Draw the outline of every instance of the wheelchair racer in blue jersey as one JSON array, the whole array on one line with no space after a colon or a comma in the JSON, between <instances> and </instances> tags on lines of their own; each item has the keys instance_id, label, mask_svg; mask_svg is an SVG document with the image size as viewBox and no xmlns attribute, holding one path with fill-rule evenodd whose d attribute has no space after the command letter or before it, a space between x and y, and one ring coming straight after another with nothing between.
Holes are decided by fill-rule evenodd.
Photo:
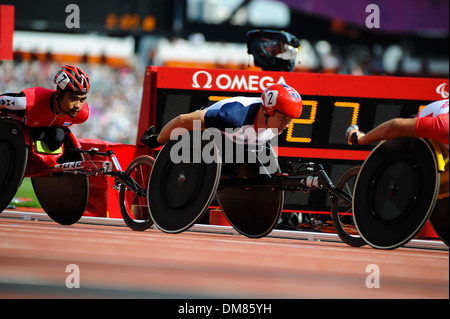
<instances>
[{"instance_id":1,"label":"wheelchair racer in blue jersey","mask_svg":"<svg viewBox=\"0 0 450 319\"><path fill-rule=\"evenodd\" d=\"M150 127L141 138L141 142L152 148L156 148L164 144L170 140L172 131L178 128L183 128L187 130L192 130L196 127L200 127L203 130L210 128L215 128L223 132L231 138L237 143L244 144L262 144L281 134L290 124L292 119L300 117L302 110L302 99L299 93L293 88L285 84L274 84L265 89L260 97L236 97L225 99L216 103L205 109L179 115L166 124L158 135L154 127ZM199 125L195 125L196 121Z\"/></svg>"}]
</instances>

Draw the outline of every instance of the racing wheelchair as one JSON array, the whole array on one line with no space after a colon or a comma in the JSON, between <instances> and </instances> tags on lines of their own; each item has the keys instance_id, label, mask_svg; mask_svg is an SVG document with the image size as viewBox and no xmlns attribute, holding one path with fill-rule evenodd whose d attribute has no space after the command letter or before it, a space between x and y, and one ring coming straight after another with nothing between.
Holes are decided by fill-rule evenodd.
<instances>
[{"instance_id":1,"label":"racing wheelchair","mask_svg":"<svg viewBox=\"0 0 450 319\"><path fill-rule=\"evenodd\" d=\"M241 234L250 238L260 238L270 233L279 220L283 208L285 191L302 192L317 190L327 190L331 198L333 215L351 214L352 206L352 191L359 168L354 168L343 174L337 186L332 183L322 165L310 162L289 163L287 173L280 172L275 152L269 143L253 147L236 143L223 134L203 134L201 138L194 135L200 132L190 131L183 134L165 144L157 156L150 176L148 188L149 195L147 199L150 215L157 228L168 233L179 233L188 229L203 217L214 198L216 198L228 222ZM353 246L362 246L366 242L356 233L347 233L339 221L336 221L342 240Z\"/></svg>"},{"instance_id":2,"label":"racing wheelchair","mask_svg":"<svg viewBox=\"0 0 450 319\"><path fill-rule=\"evenodd\" d=\"M70 225L76 223L84 213L89 199L89 176L108 175L115 177L114 185L109 185L119 191L120 210L125 222L131 227L138 229L150 227L153 223L148 217L147 198L147 186L154 159L149 156L140 156L132 160L124 172L112 150L101 152L94 148L83 150L80 143L68 128L58 129L63 132L62 142L58 149L49 148L44 139L40 139L41 134L34 134L33 129L24 125L21 118L7 113L1 113L0 118L0 214L11 201L21 184L24 177L30 177L37 198L43 209L52 220L63 225Z\"/></svg>"}]
</instances>

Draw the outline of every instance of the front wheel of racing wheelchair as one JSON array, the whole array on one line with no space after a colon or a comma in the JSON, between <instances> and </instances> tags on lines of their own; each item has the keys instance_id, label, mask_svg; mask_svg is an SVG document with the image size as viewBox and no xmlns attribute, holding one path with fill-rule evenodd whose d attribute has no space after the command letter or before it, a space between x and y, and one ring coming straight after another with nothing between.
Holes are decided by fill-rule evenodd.
<instances>
[{"instance_id":1,"label":"front wheel of racing wheelchair","mask_svg":"<svg viewBox=\"0 0 450 319\"><path fill-rule=\"evenodd\" d=\"M359 234L356 228L352 211L352 203L348 203L334 195L331 202L331 212L333 225L337 234L342 241L352 247L360 247L366 244L363 238ZM344 192L352 196L357 176L360 170L360 167L353 167L345 172L340 178L336 185L336 189Z\"/></svg>"},{"instance_id":2,"label":"front wheel of racing wheelchair","mask_svg":"<svg viewBox=\"0 0 450 319\"><path fill-rule=\"evenodd\" d=\"M132 160L124 172L124 176L132 185L127 185L121 183L119 191L119 199L121 214L126 224L133 230L142 231L147 229L153 225L153 221L150 216L147 197L149 196L148 187L150 176L154 163L154 158L144 155Z\"/></svg>"}]
</instances>

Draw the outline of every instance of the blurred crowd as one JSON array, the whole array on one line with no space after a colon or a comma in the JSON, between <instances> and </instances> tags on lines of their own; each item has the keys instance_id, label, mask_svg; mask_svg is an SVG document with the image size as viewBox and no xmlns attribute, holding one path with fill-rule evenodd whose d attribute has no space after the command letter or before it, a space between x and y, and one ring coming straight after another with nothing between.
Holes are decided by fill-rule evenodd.
<instances>
[{"instance_id":1,"label":"blurred crowd","mask_svg":"<svg viewBox=\"0 0 450 319\"><path fill-rule=\"evenodd\" d=\"M93 138L113 142L135 144L136 140L137 129L143 86L143 77L142 72L137 72L131 67L113 67L103 63L77 63L76 65L85 71L91 79L91 88L87 101L91 110L91 115L88 121L80 125L75 125L70 128L77 138ZM35 58L28 61L3 61L0 65L0 93L17 93L26 88L38 86L55 89L54 77L61 65L53 61L40 61Z\"/></svg>"},{"instance_id":2,"label":"blurred crowd","mask_svg":"<svg viewBox=\"0 0 450 319\"><path fill-rule=\"evenodd\" d=\"M223 52L229 57L233 51L237 58L232 65L220 63L206 63L214 44L189 40L184 42L178 39L177 41L160 41L152 49L146 48L147 56L141 63L118 65L110 64L104 55L94 62L87 56L81 57L80 63L73 63L85 71L91 78L91 90L88 96L88 103L91 109L90 119L81 125L75 125L71 128L77 138L89 138L121 143L135 144L142 96L145 65L164 65L169 66L175 61L175 66L213 67L249 69L249 57L244 46L229 45L227 51L222 48L217 52ZM314 43L302 40L301 63L297 63L295 71L342 74L367 75L421 76L426 77L448 77L448 58L431 60L423 58L415 58L401 45L380 46L354 45L337 46L324 41ZM24 59L21 52L15 52L13 61L0 61L0 93L15 93L29 87L37 86L54 88L53 78L62 65L54 59L51 53L42 54L39 58L32 53L29 58ZM201 59L195 63L183 61L191 50L193 55ZM199 52L207 52L203 58ZM220 54L212 54L216 59ZM183 49L178 48L181 42ZM204 45L204 50L198 50Z\"/></svg>"},{"instance_id":3,"label":"blurred crowd","mask_svg":"<svg viewBox=\"0 0 450 319\"><path fill-rule=\"evenodd\" d=\"M314 40L300 39L301 49L295 64L295 72L307 72L337 74L368 75L380 75L418 77L436 77L447 78L449 74L449 60L444 47L438 52L431 47L424 49L421 45L410 39L403 39L399 42L385 43L352 43L335 41L331 42L324 40ZM210 42L206 41L202 34L196 33L186 39L174 37L157 41L152 45L142 46L143 64L205 68L211 67L244 70L255 69L252 57L248 56L246 43L232 43ZM146 60L144 57L146 50L148 54Z\"/></svg>"}]
</instances>

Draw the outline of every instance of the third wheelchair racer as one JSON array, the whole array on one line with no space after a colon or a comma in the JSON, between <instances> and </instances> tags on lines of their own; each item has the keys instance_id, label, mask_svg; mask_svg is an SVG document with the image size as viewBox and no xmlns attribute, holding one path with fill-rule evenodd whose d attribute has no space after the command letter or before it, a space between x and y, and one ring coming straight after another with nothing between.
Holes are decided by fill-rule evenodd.
<instances>
[{"instance_id":1,"label":"third wheelchair racer","mask_svg":"<svg viewBox=\"0 0 450 319\"><path fill-rule=\"evenodd\" d=\"M440 182L439 199L445 198L449 198L449 165L448 161L449 157L449 99L445 99L430 103L422 109L416 117L412 118L395 118L387 121L377 126L366 134L362 133L356 125L350 126L347 131L346 137L349 144L366 145L382 140L388 140L403 137L418 137L427 138L436 141L445 161L445 170L440 177Z\"/></svg>"}]
</instances>

